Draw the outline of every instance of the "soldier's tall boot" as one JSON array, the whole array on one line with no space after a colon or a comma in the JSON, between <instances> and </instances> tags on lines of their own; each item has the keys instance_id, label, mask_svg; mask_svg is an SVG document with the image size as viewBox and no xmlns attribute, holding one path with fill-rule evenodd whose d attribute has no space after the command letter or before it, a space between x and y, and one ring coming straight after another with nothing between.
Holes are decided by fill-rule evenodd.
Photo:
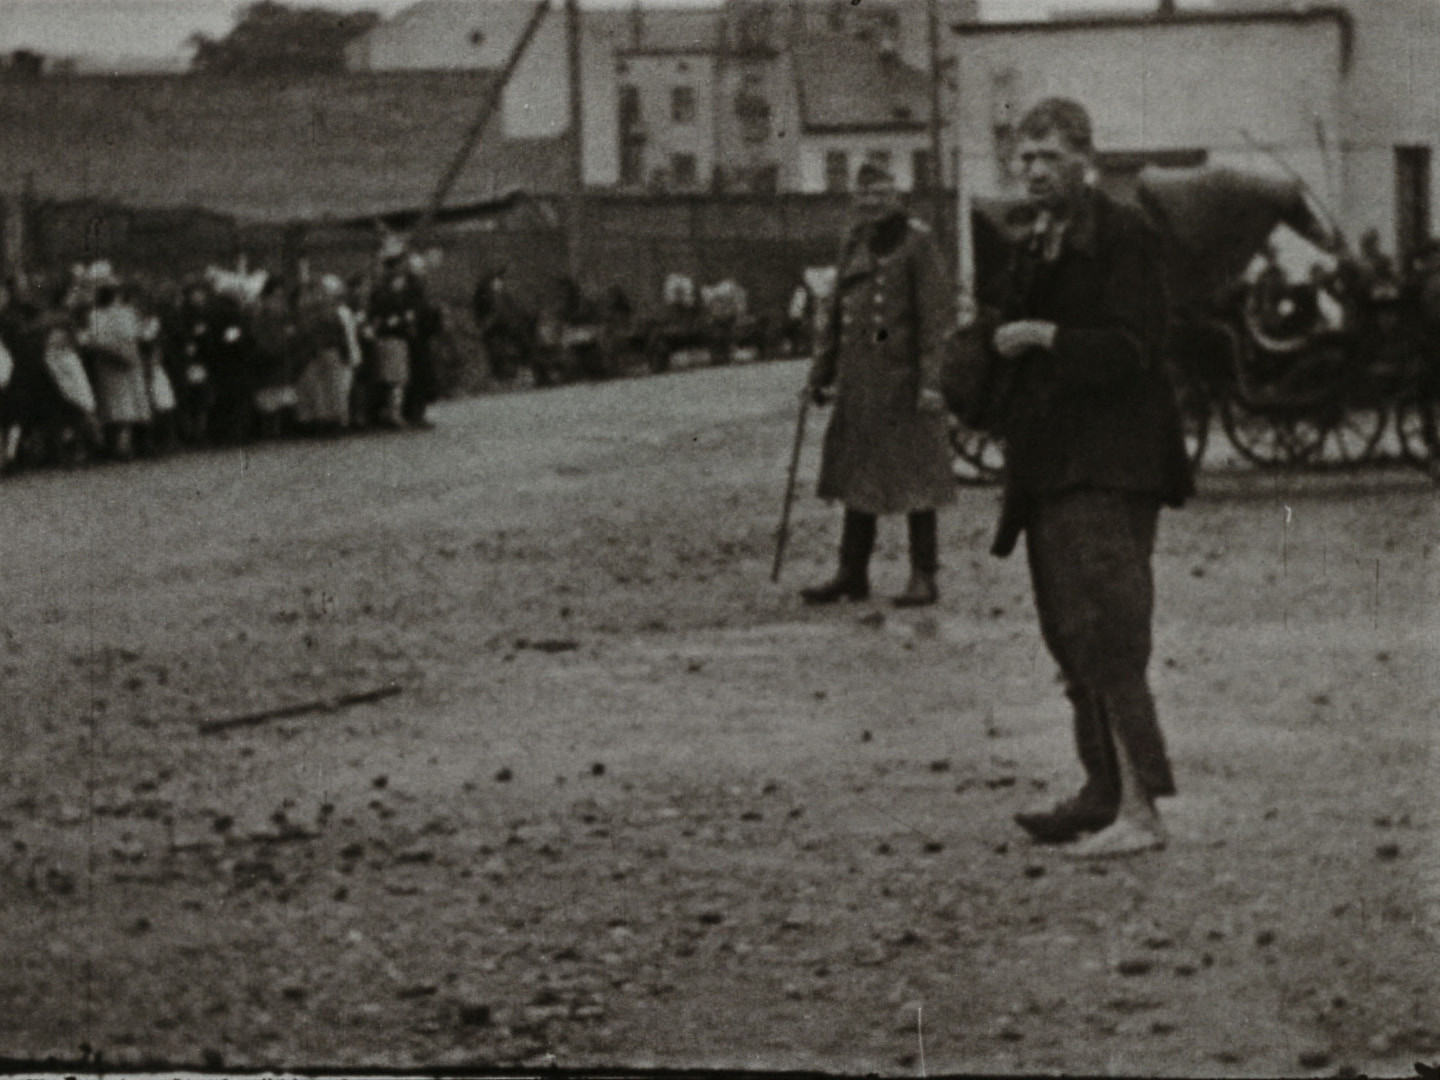
<instances>
[{"instance_id":1,"label":"soldier's tall boot","mask_svg":"<svg viewBox=\"0 0 1440 1080\"><path fill-rule=\"evenodd\" d=\"M936 581L938 570L938 524L936 510L915 511L908 515L909 548L911 567L911 576L906 589L892 601L897 607L916 607L934 604L938 599L938 587Z\"/></svg>"},{"instance_id":2,"label":"soldier's tall boot","mask_svg":"<svg viewBox=\"0 0 1440 1080\"><path fill-rule=\"evenodd\" d=\"M844 516L840 549L840 564L836 576L824 584L802 589L800 595L806 604L828 604L844 599L856 601L865 600L869 595L868 567L876 538L877 520L875 515L847 509Z\"/></svg>"},{"instance_id":3,"label":"soldier's tall boot","mask_svg":"<svg viewBox=\"0 0 1440 1080\"><path fill-rule=\"evenodd\" d=\"M405 390L405 384L393 384L385 387L380 423L385 426L393 428L399 428L405 426L402 412Z\"/></svg>"}]
</instances>

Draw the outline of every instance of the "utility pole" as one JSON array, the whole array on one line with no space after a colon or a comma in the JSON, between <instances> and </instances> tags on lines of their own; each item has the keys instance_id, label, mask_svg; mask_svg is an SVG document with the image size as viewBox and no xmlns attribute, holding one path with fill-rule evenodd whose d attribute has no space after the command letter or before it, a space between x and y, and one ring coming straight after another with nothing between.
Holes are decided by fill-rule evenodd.
<instances>
[{"instance_id":1,"label":"utility pole","mask_svg":"<svg viewBox=\"0 0 1440 1080\"><path fill-rule=\"evenodd\" d=\"M581 17L578 0L565 0L567 51L567 67L569 90L570 194L567 220L567 260L570 277L578 283L580 277L581 227L584 210L584 167Z\"/></svg>"},{"instance_id":2,"label":"utility pole","mask_svg":"<svg viewBox=\"0 0 1440 1080\"><path fill-rule=\"evenodd\" d=\"M927 0L927 12L930 66L930 132L931 154L930 175L925 179L930 188L933 223L944 250L954 250L946 240L944 205L943 127L941 112L942 95L941 90L942 70L940 52L940 27L939 0Z\"/></svg>"}]
</instances>

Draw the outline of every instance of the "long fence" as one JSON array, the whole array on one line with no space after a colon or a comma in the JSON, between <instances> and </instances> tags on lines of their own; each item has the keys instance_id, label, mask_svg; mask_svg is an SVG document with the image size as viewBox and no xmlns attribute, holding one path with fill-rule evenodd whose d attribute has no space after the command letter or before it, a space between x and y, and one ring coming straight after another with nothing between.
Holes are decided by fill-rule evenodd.
<instances>
[{"instance_id":1,"label":"long fence","mask_svg":"<svg viewBox=\"0 0 1440 1080\"><path fill-rule=\"evenodd\" d=\"M642 315L659 307L667 275L682 272L701 285L731 278L746 288L754 311L782 309L807 268L833 263L848 209L844 195L624 195L589 193L572 199L541 200L435 227L422 246L442 255L431 274L436 299L464 308L481 274L503 267L521 299L543 305L564 277L572 276L588 295L619 286ZM106 258L121 271L148 277L183 277L215 264L232 265L243 256L252 267L282 268L303 258L314 272L361 273L371 266L379 237L373 225L309 221L258 225L196 208L143 209L98 202L32 202L15 213L16 199L0 217L0 237L9 262L50 270ZM917 206L916 213L931 219L931 206ZM12 234L23 228L23 243Z\"/></svg>"}]
</instances>

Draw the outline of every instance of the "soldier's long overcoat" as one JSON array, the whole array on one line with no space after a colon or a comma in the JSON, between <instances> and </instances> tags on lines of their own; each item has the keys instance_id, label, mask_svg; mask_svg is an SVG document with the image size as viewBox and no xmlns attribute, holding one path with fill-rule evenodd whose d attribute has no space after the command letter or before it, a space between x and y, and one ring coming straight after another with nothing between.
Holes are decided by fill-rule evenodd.
<instances>
[{"instance_id":1,"label":"soldier's long overcoat","mask_svg":"<svg viewBox=\"0 0 1440 1080\"><path fill-rule=\"evenodd\" d=\"M835 388L834 408L824 440L818 491L820 498L840 501L848 508L874 514L905 513L944 506L955 499L952 453L945 416L919 412L916 401L922 389L939 390L944 340L951 323L952 299L937 244L927 225L913 219L852 230L842 249L836 289L813 364L810 385ZM869 241L876 229L902 232L898 242L879 244L879 256Z\"/></svg>"}]
</instances>

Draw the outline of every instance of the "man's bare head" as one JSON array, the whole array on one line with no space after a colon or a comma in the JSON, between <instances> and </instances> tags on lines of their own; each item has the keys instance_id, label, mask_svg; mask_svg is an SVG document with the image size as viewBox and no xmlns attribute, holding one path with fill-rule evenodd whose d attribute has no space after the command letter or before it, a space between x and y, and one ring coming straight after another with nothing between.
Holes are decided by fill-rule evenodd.
<instances>
[{"instance_id":1,"label":"man's bare head","mask_svg":"<svg viewBox=\"0 0 1440 1080\"><path fill-rule=\"evenodd\" d=\"M1061 211L1073 205L1083 188L1093 152L1093 137L1091 121L1084 107L1071 100L1050 97L1033 106L1022 118L1018 130L1020 139L1016 155L1029 200L1040 207Z\"/></svg>"}]
</instances>

